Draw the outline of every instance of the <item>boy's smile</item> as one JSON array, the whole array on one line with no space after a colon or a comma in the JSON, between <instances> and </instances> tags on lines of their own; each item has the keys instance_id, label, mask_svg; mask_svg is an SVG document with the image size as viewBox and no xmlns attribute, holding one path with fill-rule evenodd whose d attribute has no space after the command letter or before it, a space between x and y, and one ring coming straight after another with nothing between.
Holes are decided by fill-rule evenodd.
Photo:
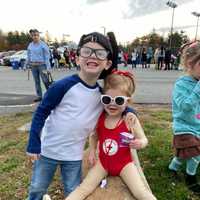
<instances>
[{"instance_id":1,"label":"boy's smile","mask_svg":"<svg viewBox=\"0 0 200 200\"><path fill-rule=\"evenodd\" d=\"M88 61L87 64L88 68L97 68L98 67L98 63L94 61Z\"/></svg>"}]
</instances>

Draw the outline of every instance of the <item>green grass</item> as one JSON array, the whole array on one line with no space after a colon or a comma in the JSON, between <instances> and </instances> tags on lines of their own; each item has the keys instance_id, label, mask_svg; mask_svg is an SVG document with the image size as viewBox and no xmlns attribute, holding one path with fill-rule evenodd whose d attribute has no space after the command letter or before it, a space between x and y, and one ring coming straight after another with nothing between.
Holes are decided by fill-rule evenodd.
<instances>
[{"instance_id":1,"label":"green grass","mask_svg":"<svg viewBox=\"0 0 200 200\"><path fill-rule=\"evenodd\" d=\"M149 146L143 150L139 151L139 157L146 176L153 192L158 199L159 200L197 200L200 198L193 194L185 187L184 180L184 167L180 173L181 181L177 181L173 180L167 168L171 158L173 157L173 152L171 146L172 137L171 122L171 113L169 109L156 108L158 109L146 107L148 108L140 108L139 112L141 121L146 134L149 140ZM20 133L15 130L25 123L31 120L31 113L21 113L16 115L4 116L0 116L0 200L21 200L26 198L31 175L31 167L28 163L26 158L25 151L27 140L27 133ZM59 176L56 176L49 190L50 194L54 200L59 200L63 199L62 193L62 189Z\"/></svg>"}]
</instances>

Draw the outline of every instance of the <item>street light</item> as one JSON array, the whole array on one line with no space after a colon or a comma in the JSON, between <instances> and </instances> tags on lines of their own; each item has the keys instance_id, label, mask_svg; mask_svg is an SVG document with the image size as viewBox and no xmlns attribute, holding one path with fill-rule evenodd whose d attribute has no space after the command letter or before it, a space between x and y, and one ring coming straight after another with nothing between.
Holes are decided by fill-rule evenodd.
<instances>
[{"instance_id":1,"label":"street light","mask_svg":"<svg viewBox=\"0 0 200 200\"><path fill-rule=\"evenodd\" d=\"M172 8L172 20L171 24L170 39L170 44L169 45L171 51L172 41L173 28L174 18L174 11L177 6L178 6L175 2L171 1L169 1L165 4L168 6Z\"/></svg>"},{"instance_id":2,"label":"street light","mask_svg":"<svg viewBox=\"0 0 200 200\"><path fill-rule=\"evenodd\" d=\"M195 37L195 42L197 40L197 36L198 30L199 21L200 13L194 12L192 12L193 15L197 17L197 23Z\"/></svg>"},{"instance_id":3,"label":"street light","mask_svg":"<svg viewBox=\"0 0 200 200\"><path fill-rule=\"evenodd\" d=\"M104 35L106 35L106 27L104 26L100 27L104 29L103 30Z\"/></svg>"}]
</instances>

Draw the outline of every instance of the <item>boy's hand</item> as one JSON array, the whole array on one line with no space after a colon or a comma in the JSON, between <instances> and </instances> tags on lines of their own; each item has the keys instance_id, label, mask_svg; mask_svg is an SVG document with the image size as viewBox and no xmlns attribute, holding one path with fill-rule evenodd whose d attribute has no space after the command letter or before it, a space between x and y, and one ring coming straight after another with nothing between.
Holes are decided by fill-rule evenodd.
<instances>
[{"instance_id":1,"label":"boy's hand","mask_svg":"<svg viewBox=\"0 0 200 200\"><path fill-rule=\"evenodd\" d=\"M28 153L26 153L28 157L28 160L32 163L33 163L40 158L40 154L35 154L26 152Z\"/></svg>"},{"instance_id":2,"label":"boy's hand","mask_svg":"<svg viewBox=\"0 0 200 200\"><path fill-rule=\"evenodd\" d=\"M126 125L128 128L129 129L134 128L135 123L137 118L136 115L130 112L129 112L123 117L125 117L125 121Z\"/></svg>"},{"instance_id":3,"label":"boy's hand","mask_svg":"<svg viewBox=\"0 0 200 200\"><path fill-rule=\"evenodd\" d=\"M96 154L95 150L91 150L89 153L88 159L89 163L89 164L91 167L95 165L96 161Z\"/></svg>"},{"instance_id":4,"label":"boy's hand","mask_svg":"<svg viewBox=\"0 0 200 200\"><path fill-rule=\"evenodd\" d=\"M136 149L141 149L142 147L142 141L141 140L136 138L136 139L131 140L129 144L130 147Z\"/></svg>"}]
</instances>

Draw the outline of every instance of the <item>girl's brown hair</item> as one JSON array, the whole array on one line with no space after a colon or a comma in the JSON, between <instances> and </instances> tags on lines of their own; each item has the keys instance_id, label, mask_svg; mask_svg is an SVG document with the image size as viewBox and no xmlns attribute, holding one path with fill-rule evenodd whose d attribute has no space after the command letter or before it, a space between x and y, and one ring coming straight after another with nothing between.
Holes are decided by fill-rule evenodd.
<instances>
[{"instance_id":1,"label":"girl's brown hair","mask_svg":"<svg viewBox=\"0 0 200 200\"><path fill-rule=\"evenodd\" d=\"M192 67L193 66L198 62L199 59L200 61L200 42L198 41L194 41L196 42L192 42L184 45L182 48L181 62L185 70L187 71L188 65L187 67L188 63L186 62L190 61Z\"/></svg>"},{"instance_id":2,"label":"girl's brown hair","mask_svg":"<svg viewBox=\"0 0 200 200\"><path fill-rule=\"evenodd\" d=\"M104 86L103 90L104 94L107 90L112 89L119 89L123 92L125 92L128 97L131 97L135 90L135 81L133 77L133 75L126 75L126 72L121 72L121 74L117 73L113 73L107 76L104 82ZM118 70L117 72L119 72Z\"/></svg>"}]
</instances>

